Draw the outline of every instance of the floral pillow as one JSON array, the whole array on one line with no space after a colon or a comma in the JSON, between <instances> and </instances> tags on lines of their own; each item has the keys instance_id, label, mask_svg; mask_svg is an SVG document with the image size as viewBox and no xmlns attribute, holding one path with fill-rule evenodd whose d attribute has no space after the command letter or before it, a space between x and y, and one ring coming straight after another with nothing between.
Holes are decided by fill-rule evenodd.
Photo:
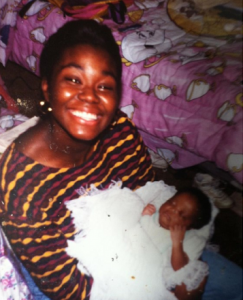
<instances>
[{"instance_id":1,"label":"floral pillow","mask_svg":"<svg viewBox=\"0 0 243 300\"><path fill-rule=\"evenodd\" d=\"M0 272L0 300L33 300L33 298L29 291L28 287L19 274L17 270L14 266L11 260L7 254L6 247L7 247L4 235L0 227L0 267L1 265Z\"/></svg>"},{"instance_id":2,"label":"floral pillow","mask_svg":"<svg viewBox=\"0 0 243 300\"><path fill-rule=\"evenodd\" d=\"M8 59L8 46L11 41L10 40L10 34L16 23L18 11L18 6L21 1L22 0L1 0L0 3L0 63L1 63L5 66Z\"/></svg>"}]
</instances>

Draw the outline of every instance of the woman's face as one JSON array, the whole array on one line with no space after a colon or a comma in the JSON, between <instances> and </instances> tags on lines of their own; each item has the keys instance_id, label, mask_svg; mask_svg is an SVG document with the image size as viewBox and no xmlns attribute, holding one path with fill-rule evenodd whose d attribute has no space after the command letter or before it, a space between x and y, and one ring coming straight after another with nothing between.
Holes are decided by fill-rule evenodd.
<instances>
[{"instance_id":1,"label":"woman's face","mask_svg":"<svg viewBox=\"0 0 243 300\"><path fill-rule=\"evenodd\" d=\"M117 74L112 59L106 51L87 45L79 45L65 51L58 64L55 66L51 82L43 80L42 87L46 100L49 102L52 109L52 119L56 126L57 126L74 138L79 140L90 141L94 139L109 126L115 114L118 104L118 97Z\"/></svg>"},{"instance_id":2,"label":"woman's face","mask_svg":"<svg viewBox=\"0 0 243 300\"><path fill-rule=\"evenodd\" d=\"M176 195L163 204L160 208L159 213L159 220L160 226L169 230L172 226L179 225L185 227L188 229L190 229L195 220L197 216L198 207L197 202L190 194L186 193L181 193L183 194Z\"/></svg>"}]
</instances>

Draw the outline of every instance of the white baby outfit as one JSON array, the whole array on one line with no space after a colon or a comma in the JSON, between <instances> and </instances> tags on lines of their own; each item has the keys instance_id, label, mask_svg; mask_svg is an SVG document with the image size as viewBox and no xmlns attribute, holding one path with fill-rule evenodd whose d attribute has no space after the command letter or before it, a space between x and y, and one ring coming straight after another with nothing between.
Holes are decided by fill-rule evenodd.
<instances>
[{"instance_id":1,"label":"white baby outfit","mask_svg":"<svg viewBox=\"0 0 243 300\"><path fill-rule=\"evenodd\" d=\"M143 208L149 203L154 204L157 209L166 201L174 195L176 191L174 187L168 186L161 181L147 184L134 192L126 188L122 189L120 183L112 185L108 190L100 191L92 186L89 195L67 202L67 208L71 210L75 225L78 232L75 236L75 241L68 241L67 254L78 259L80 271L93 276L94 282L91 293L91 300L175 300L176 298L170 290L178 284L186 283L188 291L197 288L201 281L208 273L208 268L206 264L198 260L208 240L214 218L217 212L214 212L210 224L199 230L192 230L186 233L184 248L190 259L189 264L182 269L176 272L171 268L171 247L170 232L160 227L153 216L142 216Z\"/></svg>"}]
</instances>

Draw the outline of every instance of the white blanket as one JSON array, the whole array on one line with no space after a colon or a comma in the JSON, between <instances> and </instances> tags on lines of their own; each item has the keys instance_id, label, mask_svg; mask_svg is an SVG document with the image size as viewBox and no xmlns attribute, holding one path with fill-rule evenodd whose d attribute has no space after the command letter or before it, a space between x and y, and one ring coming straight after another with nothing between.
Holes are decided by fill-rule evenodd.
<instances>
[{"instance_id":1,"label":"white blanket","mask_svg":"<svg viewBox=\"0 0 243 300\"><path fill-rule=\"evenodd\" d=\"M163 274L166 268L166 276L170 277L170 282L176 281L176 272L171 271L168 262L170 259L167 254L161 252L156 241L156 237L150 236L150 232L145 228L147 222L141 222L143 208L147 203L152 202L157 207L175 194L175 188L167 186L162 182L157 182L153 183L149 183L144 187L134 192L126 188L122 189L120 184L114 185L109 189L104 191L92 190L96 192L66 203L68 209L72 211L74 222L78 232L75 236L75 241L68 241L67 254L78 259L81 272L91 275L94 279L94 283L91 293L91 300L172 300L177 298L165 287L172 287L170 283L166 283L166 279ZM200 268L201 280L207 273L207 269ZM200 251L196 250L198 254L196 256L200 255L206 243L206 238L201 245ZM194 259L194 264L193 268L198 272ZM206 264L196 261L200 264Z\"/></svg>"}]
</instances>

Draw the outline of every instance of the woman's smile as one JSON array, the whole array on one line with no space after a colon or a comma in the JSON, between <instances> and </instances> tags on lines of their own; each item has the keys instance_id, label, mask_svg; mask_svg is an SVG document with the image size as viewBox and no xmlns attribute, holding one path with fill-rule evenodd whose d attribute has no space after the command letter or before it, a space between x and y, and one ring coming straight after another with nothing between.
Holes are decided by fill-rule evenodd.
<instances>
[{"instance_id":1,"label":"woman's smile","mask_svg":"<svg viewBox=\"0 0 243 300\"><path fill-rule=\"evenodd\" d=\"M72 114L72 115L78 119L80 119L80 121L83 121L89 123L94 123L100 119L101 117L101 115L96 114L88 112L76 110L71 109L71 110L68 111Z\"/></svg>"},{"instance_id":2,"label":"woman's smile","mask_svg":"<svg viewBox=\"0 0 243 300\"><path fill-rule=\"evenodd\" d=\"M79 45L71 49L65 51L60 61L54 70L54 78L50 84L43 82L43 90L46 98L50 103L52 110L52 122L63 130L63 134L76 140L90 141L96 139L100 133L104 131L111 123L116 111L118 107L118 97L117 76L114 64L108 53L101 49L97 49L88 45Z\"/></svg>"}]
</instances>

